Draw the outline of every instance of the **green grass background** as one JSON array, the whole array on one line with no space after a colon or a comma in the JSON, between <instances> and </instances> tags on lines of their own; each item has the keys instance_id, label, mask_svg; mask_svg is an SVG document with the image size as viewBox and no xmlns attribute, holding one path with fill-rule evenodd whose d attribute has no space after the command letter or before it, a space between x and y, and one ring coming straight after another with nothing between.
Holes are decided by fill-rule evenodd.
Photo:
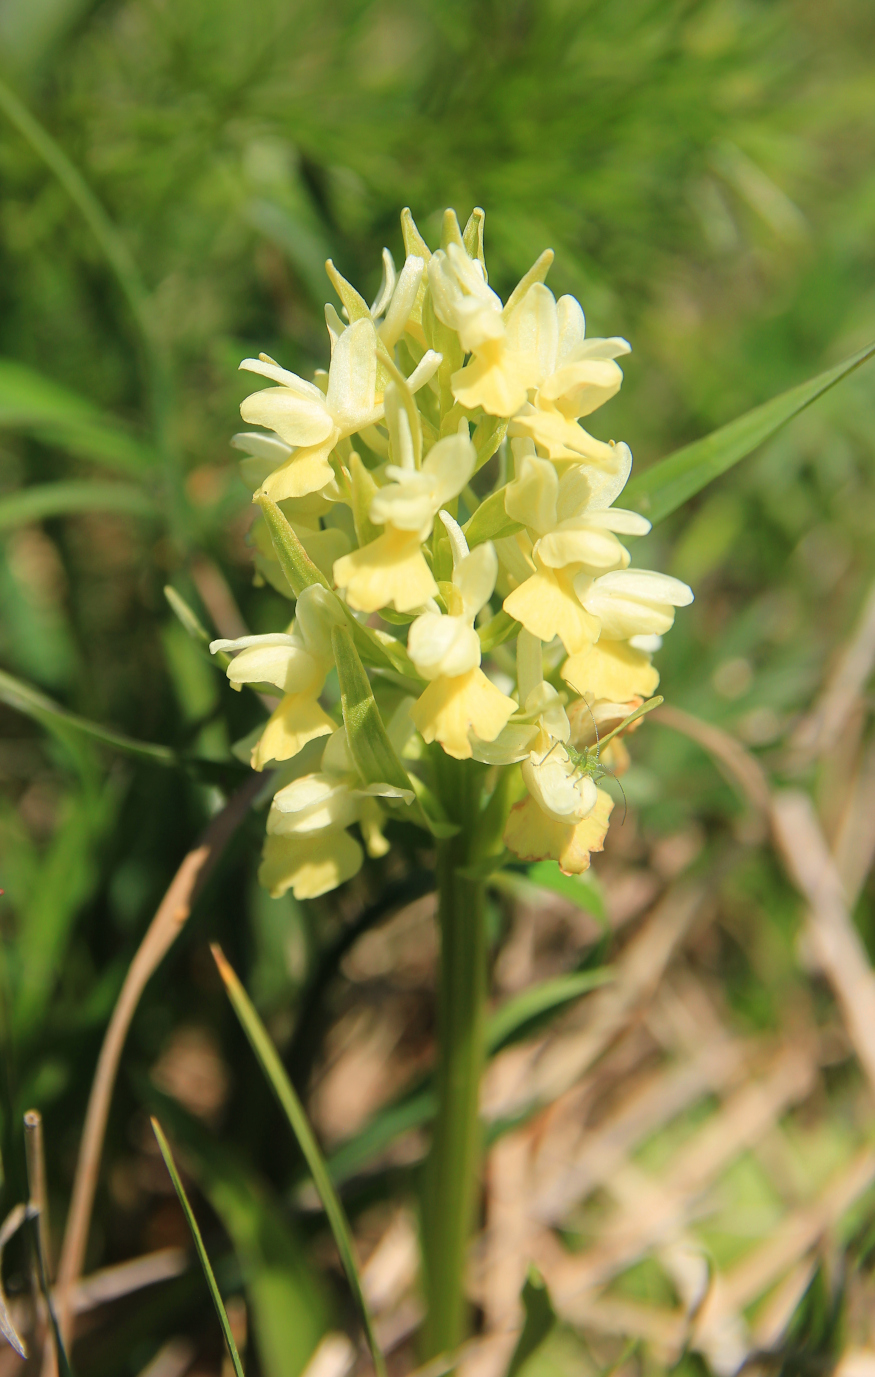
<instances>
[{"instance_id":1,"label":"green grass background","mask_svg":"<svg viewBox=\"0 0 875 1377\"><path fill-rule=\"evenodd\" d=\"M550 285L580 297L591 333L624 334L634 345L622 394L598 415L597 434L628 440L640 467L837 361L875 337L875 11L863 0L507 0L333 0L2 0L0 71L97 197L142 281L147 342L101 244L57 177L6 115L0 115L0 648L1 664L81 714L143 738L226 761L228 745L256 724L255 707L229 691L170 616L161 589L170 580L197 606L190 561L201 550L221 566L253 630L275 628L286 605L251 586L243 535L247 502L228 444L247 385L235 372L240 358L263 349L298 372L326 364L324 258L374 295L384 243L401 259L398 211L407 204L433 241L443 206L484 206L491 280L504 293L547 244L557 251ZM216 801L211 783L51 738L7 708L1 712L3 1155L7 1203L22 1195L21 1112L33 1103L45 1113L51 1188L61 1214L99 1040L128 962L167 882ZM766 754L811 697L830 654L851 626L875 566L875 381L865 368L637 546L634 558L690 580L698 595L661 652L662 690L672 702L735 730ZM116 1098L90 1256L96 1266L160 1238L150 1206L124 1208L106 1184L157 1101L145 1074L176 1024L198 1019L218 1028L234 1083L221 1146L162 1102L169 1129L186 1138L202 1184L259 1296L261 1362L271 1377L296 1374L335 1301L302 1260L302 1222L275 1209L297 1166L204 955L206 938L220 939L267 1016L289 1009L309 965L339 922L335 904L266 900L252 879L261 821L252 819L137 1014ZM743 1023L769 1027L782 989L798 978L791 945L795 906L770 862L755 854L731 879L742 943L726 957L726 987ZM649 838L695 823L718 848L739 807L706 758L679 738L655 729L638 734L626 790ZM186 1281L131 1309L89 1357L89 1372L136 1372L174 1323L190 1324L208 1302ZM13 495L36 484L92 483L78 514L23 521ZM94 495L115 480L128 486L128 499ZM872 943L871 903L864 898L858 921Z\"/></svg>"}]
</instances>

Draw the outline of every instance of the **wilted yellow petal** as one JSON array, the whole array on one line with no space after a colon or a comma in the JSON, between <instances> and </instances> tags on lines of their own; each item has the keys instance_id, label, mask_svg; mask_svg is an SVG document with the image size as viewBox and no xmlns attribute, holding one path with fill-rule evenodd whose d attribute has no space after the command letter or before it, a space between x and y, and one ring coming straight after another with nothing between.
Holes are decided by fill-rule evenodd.
<instances>
[{"instance_id":1,"label":"wilted yellow petal","mask_svg":"<svg viewBox=\"0 0 875 1377\"><path fill-rule=\"evenodd\" d=\"M357 873L363 861L362 847L349 833L341 829L328 828L304 837L266 836L257 879L277 899L291 887L296 899L313 898L330 891Z\"/></svg>"},{"instance_id":2,"label":"wilted yellow petal","mask_svg":"<svg viewBox=\"0 0 875 1377\"><path fill-rule=\"evenodd\" d=\"M280 761L292 758L312 739L335 732L338 726L328 715L312 695L300 693L286 695L269 719L261 736L252 753L252 767L260 771L272 760Z\"/></svg>"},{"instance_id":3,"label":"wilted yellow petal","mask_svg":"<svg viewBox=\"0 0 875 1377\"><path fill-rule=\"evenodd\" d=\"M388 525L383 534L374 541L338 560L333 569L335 584L345 590L349 605L357 610L371 613L392 605L399 612L411 611L435 596L438 590L421 550L418 532L402 531Z\"/></svg>"},{"instance_id":4,"label":"wilted yellow petal","mask_svg":"<svg viewBox=\"0 0 875 1377\"><path fill-rule=\"evenodd\" d=\"M516 703L494 686L479 667L463 675L451 678L443 676L433 680L410 710L410 716L426 742L438 741L446 753L458 759L467 759L473 755L469 734L471 730L482 742L494 741L517 708Z\"/></svg>"},{"instance_id":5,"label":"wilted yellow petal","mask_svg":"<svg viewBox=\"0 0 875 1377\"><path fill-rule=\"evenodd\" d=\"M599 636L599 621L584 610L575 594L571 579L564 571L541 568L504 599L503 609L541 641L548 642L558 635L569 654L573 655L592 645Z\"/></svg>"},{"instance_id":6,"label":"wilted yellow petal","mask_svg":"<svg viewBox=\"0 0 875 1377\"><path fill-rule=\"evenodd\" d=\"M503 838L506 846L524 861L555 859L566 874L579 874L589 868L591 852L602 851L614 800L604 791L598 790L597 802L586 818L575 826L553 821L544 814L533 798L529 797L514 806L508 819Z\"/></svg>"},{"instance_id":7,"label":"wilted yellow petal","mask_svg":"<svg viewBox=\"0 0 875 1377\"><path fill-rule=\"evenodd\" d=\"M569 657L562 669L562 677L578 695L591 694L594 698L623 703L639 695L648 699L655 691L659 682L659 672L652 666L650 655L632 648L626 641L601 641Z\"/></svg>"}]
</instances>

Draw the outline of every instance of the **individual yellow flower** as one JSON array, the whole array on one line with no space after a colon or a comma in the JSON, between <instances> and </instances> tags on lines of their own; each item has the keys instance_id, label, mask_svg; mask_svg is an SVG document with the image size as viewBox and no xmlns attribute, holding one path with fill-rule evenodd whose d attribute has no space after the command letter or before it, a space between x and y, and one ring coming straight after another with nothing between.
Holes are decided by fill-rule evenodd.
<instances>
[{"instance_id":1,"label":"individual yellow flower","mask_svg":"<svg viewBox=\"0 0 875 1377\"><path fill-rule=\"evenodd\" d=\"M519 476L508 485L504 509L538 536L530 552L534 572L504 599L504 610L544 642L558 635L570 656L583 653L601 637L624 640L638 634L661 633L673 624L674 608L692 602L692 591L678 580L652 571L627 569L630 557L613 532L641 535L651 524L637 513L601 504L611 499L631 460L627 453L594 499L590 491L592 469L573 464L560 479L552 463L531 455L522 455Z\"/></svg>"},{"instance_id":2,"label":"individual yellow flower","mask_svg":"<svg viewBox=\"0 0 875 1377\"><path fill-rule=\"evenodd\" d=\"M492 595L499 562L490 541L469 552L462 530L446 511L439 513L450 536L454 565L452 584L446 590L448 615L427 611L412 623L408 636L408 652L419 674L432 682L411 710L411 717L426 742L437 740L448 754L460 759L472 756L471 732L482 741L493 741L516 710L517 704L493 685L480 668L481 654L480 642L473 621Z\"/></svg>"},{"instance_id":3,"label":"individual yellow flower","mask_svg":"<svg viewBox=\"0 0 875 1377\"><path fill-rule=\"evenodd\" d=\"M504 307L496 293L487 285L483 263L467 254L461 244L452 242L431 256L428 267L429 286L436 317L457 333L463 352L472 356L469 363L452 375L451 383L455 399L470 410L479 407L491 415L512 417L525 403L530 389L536 387L543 374L543 332L549 325L549 315L544 319L544 290L537 281L526 287L524 281ZM551 251L541 257L544 273L552 260Z\"/></svg>"},{"instance_id":4,"label":"individual yellow flower","mask_svg":"<svg viewBox=\"0 0 875 1377\"><path fill-rule=\"evenodd\" d=\"M358 872L364 855L361 846L345 829L358 822L370 856L384 855L389 846L382 832L378 799L385 798L413 803L413 791L386 784L363 785L350 754L345 729L341 728L331 736L322 755L322 770L301 777L277 791L268 817L267 836L259 878L275 898L291 887L296 898L312 898L331 890Z\"/></svg>"},{"instance_id":5,"label":"individual yellow flower","mask_svg":"<svg viewBox=\"0 0 875 1377\"><path fill-rule=\"evenodd\" d=\"M476 454L464 421L458 434L445 437L432 447L419 470L414 465L412 448L400 455L404 463L387 465L385 472L391 483L377 491L372 500L369 513L372 523L385 526L382 536L335 562L334 580L354 609L370 613L390 606L403 613L421 607L437 594L438 589L421 549L421 543L430 535L436 514L445 503L456 497L470 478L476 462Z\"/></svg>"},{"instance_id":6,"label":"individual yellow flower","mask_svg":"<svg viewBox=\"0 0 875 1377\"><path fill-rule=\"evenodd\" d=\"M533 554L541 564L554 569L573 567L575 573L582 571L595 575L629 565L629 554L614 534L643 535L650 531L650 522L640 514L611 506L623 487L631 467L631 455L626 445L615 446L610 469L600 471L588 465L570 464L560 478L553 463L530 454L519 455L517 476L506 486L505 507L507 515L525 526L534 542Z\"/></svg>"},{"instance_id":7,"label":"individual yellow flower","mask_svg":"<svg viewBox=\"0 0 875 1377\"><path fill-rule=\"evenodd\" d=\"M268 378L279 385L256 392L241 403L241 414L247 422L264 426L295 450L265 479L258 493L277 503L283 499L301 497L324 488L334 476L327 458L340 440L376 423L383 417L383 398L377 394L377 333L373 321L367 318L356 321L336 335L331 330L332 354L326 391L282 368L266 355L244 360L239 367ZM429 352L408 381L413 392L433 374L441 358Z\"/></svg>"},{"instance_id":8,"label":"individual yellow flower","mask_svg":"<svg viewBox=\"0 0 875 1377\"><path fill-rule=\"evenodd\" d=\"M689 605L693 600L692 590L680 580L656 571L640 569L619 569L594 579L579 574L575 580L575 590L584 608L599 620L602 638L613 640L624 640L643 635L663 635L674 624L675 608Z\"/></svg>"},{"instance_id":9,"label":"individual yellow flower","mask_svg":"<svg viewBox=\"0 0 875 1377\"><path fill-rule=\"evenodd\" d=\"M546 287L539 287L542 298L539 360L541 369L532 397L517 411L509 429L510 436L525 436L535 441L554 460L583 458L603 462L610 461L611 446L595 439L577 423L579 418L588 415L617 393L624 376L615 359L630 352L629 343L620 337L586 340L584 315L578 302L572 296L564 296L556 303Z\"/></svg>"},{"instance_id":10,"label":"individual yellow flower","mask_svg":"<svg viewBox=\"0 0 875 1377\"><path fill-rule=\"evenodd\" d=\"M249 636L230 640L215 640L210 645L210 652L225 651L235 655L226 672L231 685L239 690L243 683L273 685L282 690L284 696L269 719L252 753L252 767L260 771L270 760L285 760L294 756L312 739L336 731L336 724L321 707L318 700L328 672L332 666L331 629L342 617L335 600L327 590L317 585L304 590L297 601L296 616L291 632Z\"/></svg>"},{"instance_id":11,"label":"individual yellow flower","mask_svg":"<svg viewBox=\"0 0 875 1377\"><path fill-rule=\"evenodd\" d=\"M276 899L291 889L296 899L314 898L334 889L357 873L363 861L363 852L359 843L347 831L330 829L314 836L268 835L265 840L258 875L259 883Z\"/></svg>"},{"instance_id":12,"label":"individual yellow flower","mask_svg":"<svg viewBox=\"0 0 875 1377\"><path fill-rule=\"evenodd\" d=\"M500 691L479 667L455 678L440 677L432 681L410 712L414 722L427 743L438 741L447 754L457 759L469 759L472 755L471 734L485 741L494 740L517 707L515 702Z\"/></svg>"}]
</instances>

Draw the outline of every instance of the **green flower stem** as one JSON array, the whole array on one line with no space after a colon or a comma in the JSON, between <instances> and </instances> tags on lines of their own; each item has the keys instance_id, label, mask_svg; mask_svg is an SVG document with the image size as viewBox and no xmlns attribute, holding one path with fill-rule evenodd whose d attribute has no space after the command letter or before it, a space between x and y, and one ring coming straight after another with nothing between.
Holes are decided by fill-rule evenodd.
<instances>
[{"instance_id":1,"label":"green flower stem","mask_svg":"<svg viewBox=\"0 0 875 1377\"><path fill-rule=\"evenodd\" d=\"M485 1047L486 945L484 880L469 878L461 872L477 861L483 843L480 806L484 768L473 761L456 761L440 752L435 764L440 797L448 815L461 828L455 836L438 842L437 873L441 951L437 1017L438 1056L436 1079L438 1108L424 1181L423 1216L424 1265L427 1312L423 1334L423 1359L454 1350L467 1335L468 1317L464 1289L467 1249L475 1224L482 1151L478 1104Z\"/></svg>"}]
</instances>

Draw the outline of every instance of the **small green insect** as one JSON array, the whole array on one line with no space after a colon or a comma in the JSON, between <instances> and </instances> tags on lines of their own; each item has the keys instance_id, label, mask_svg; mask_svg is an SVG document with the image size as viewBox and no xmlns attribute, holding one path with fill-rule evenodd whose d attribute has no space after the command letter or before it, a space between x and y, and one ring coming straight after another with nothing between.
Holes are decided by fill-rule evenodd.
<instances>
[{"instance_id":1,"label":"small green insect","mask_svg":"<svg viewBox=\"0 0 875 1377\"><path fill-rule=\"evenodd\" d=\"M574 783L585 777L590 777L597 785L604 777L610 777L620 789L624 800L623 824L627 815L627 801L624 788L615 774L602 765L600 759L601 748L633 722L664 702L663 697L658 695L644 703L602 738L599 733L598 726L590 704L583 699L592 720L596 738L595 747L585 747L580 751L569 742L555 741L539 763L543 765L558 746L562 746L575 768L571 778Z\"/></svg>"}]
</instances>

